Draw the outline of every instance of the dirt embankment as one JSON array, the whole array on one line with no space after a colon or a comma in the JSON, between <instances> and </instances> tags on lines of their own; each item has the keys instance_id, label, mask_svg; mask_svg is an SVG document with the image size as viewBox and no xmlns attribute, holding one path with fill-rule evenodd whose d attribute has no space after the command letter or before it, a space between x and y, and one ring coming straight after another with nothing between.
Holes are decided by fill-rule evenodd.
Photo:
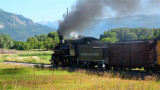
<instances>
[{"instance_id":1,"label":"dirt embankment","mask_svg":"<svg viewBox=\"0 0 160 90\"><path fill-rule=\"evenodd\" d=\"M11 50L1 49L0 47L0 54L9 54L18 53L20 51L15 50Z\"/></svg>"}]
</instances>

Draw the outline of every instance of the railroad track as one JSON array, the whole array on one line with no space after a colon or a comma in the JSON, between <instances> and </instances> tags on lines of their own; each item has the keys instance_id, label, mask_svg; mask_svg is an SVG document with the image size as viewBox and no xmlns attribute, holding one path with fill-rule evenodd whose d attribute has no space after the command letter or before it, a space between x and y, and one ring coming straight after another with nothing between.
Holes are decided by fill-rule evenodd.
<instances>
[{"instance_id":1,"label":"railroad track","mask_svg":"<svg viewBox=\"0 0 160 90\"><path fill-rule=\"evenodd\" d=\"M106 73L116 73L123 74L130 77L140 77L142 80L145 79L146 75L147 76L157 75L160 81L160 72L156 73L149 73L142 70L125 70L127 71L119 70L106 70L105 68L101 69L103 68L91 68L87 67L89 68L83 67L73 67L57 66L53 66L49 64L43 64L44 66L44 68L59 69L60 67L62 71L63 70L70 72L76 72L82 70L83 70L87 73L92 74L96 74L100 76L103 76L105 72ZM5 64L20 65L28 67L35 67L36 65L41 66L41 63L33 63L19 62L7 61L2 62Z\"/></svg>"},{"instance_id":2,"label":"railroad track","mask_svg":"<svg viewBox=\"0 0 160 90\"><path fill-rule=\"evenodd\" d=\"M23 62L19 62L7 61L2 62L5 64L20 65L21 65L29 67L41 66L42 64L43 63L31 63ZM44 64L43 65L45 68L50 67L53 65L49 64Z\"/></svg>"}]
</instances>

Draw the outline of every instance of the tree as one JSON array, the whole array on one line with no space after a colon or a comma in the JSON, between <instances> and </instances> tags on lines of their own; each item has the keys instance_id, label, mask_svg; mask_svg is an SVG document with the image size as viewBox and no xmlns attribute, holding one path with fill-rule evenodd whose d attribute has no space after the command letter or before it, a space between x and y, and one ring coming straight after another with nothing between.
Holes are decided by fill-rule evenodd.
<instances>
[{"instance_id":1,"label":"tree","mask_svg":"<svg viewBox=\"0 0 160 90\"><path fill-rule=\"evenodd\" d=\"M31 49L37 49L38 47L38 39L35 37L30 37L32 38L28 38L27 41L30 45L31 47Z\"/></svg>"},{"instance_id":2,"label":"tree","mask_svg":"<svg viewBox=\"0 0 160 90\"><path fill-rule=\"evenodd\" d=\"M152 36L153 38L154 32L152 29L142 28L141 29L139 33L138 32L139 39L142 39L143 36L143 39L151 39Z\"/></svg>"},{"instance_id":3,"label":"tree","mask_svg":"<svg viewBox=\"0 0 160 90\"><path fill-rule=\"evenodd\" d=\"M149 39L153 39L159 36L160 34L160 29L155 29L141 28L119 28L115 29L112 29L104 32L104 34L100 36L101 41L103 38L108 38L107 41L109 38L107 37L113 37L111 36L115 37L115 35L116 34L116 38L120 41L133 40L140 40ZM114 35L113 33L115 33Z\"/></svg>"},{"instance_id":4,"label":"tree","mask_svg":"<svg viewBox=\"0 0 160 90\"><path fill-rule=\"evenodd\" d=\"M137 37L136 33L131 32L129 33L125 33L125 34L123 38L124 41L129 40L137 40Z\"/></svg>"},{"instance_id":5,"label":"tree","mask_svg":"<svg viewBox=\"0 0 160 90\"><path fill-rule=\"evenodd\" d=\"M58 32L51 32L49 33L48 34L48 38L52 38L54 42L54 46L55 45L59 43L59 37L57 33Z\"/></svg>"},{"instance_id":6,"label":"tree","mask_svg":"<svg viewBox=\"0 0 160 90\"><path fill-rule=\"evenodd\" d=\"M105 31L103 35L101 35L101 38L112 37L116 37L116 33L115 32Z\"/></svg>"},{"instance_id":7,"label":"tree","mask_svg":"<svg viewBox=\"0 0 160 90\"><path fill-rule=\"evenodd\" d=\"M11 48L14 44L14 42L12 38L8 35L4 34L0 34L0 48L5 48L6 49Z\"/></svg>"},{"instance_id":8,"label":"tree","mask_svg":"<svg viewBox=\"0 0 160 90\"><path fill-rule=\"evenodd\" d=\"M12 49L21 50L29 50L30 48L30 47L29 43L26 42L14 41L14 47L13 45Z\"/></svg>"},{"instance_id":9,"label":"tree","mask_svg":"<svg viewBox=\"0 0 160 90\"><path fill-rule=\"evenodd\" d=\"M47 50L52 49L53 49L55 45L54 42L52 38L47 38L47 39L44 43L45 47Z\"/></svg>"},{"instance_id":10,"label":"tree","mask_svg":"<svg viewBox=\"0 0 160 90\"><path fill-rule=\"evenodd\" d=\"M53 39L54 41L55 39L55 38L59 37L58 36L57 32L50 32L49 34L48 32L48 37Z\"/></svg>"},{"instance_id":11,"label":"tree","mask_svg":"<svg viewBox=\"0 0 160 90\"><path fill-rule=\"evenodd\" d=\"M45 46L43 41L40 42L39 40L38 45L38 49L45 49ZM45 42L47 40L46 38Z\"/></svg>"},{"instance_id":12,"label":"tree","mask_svg":"<svg viewBox=\"0 0 160 90\"><path fill-rule=\"evenodd\" d=\"M106 33L105 31L103 35L100 36L102 37L100 37L102 42L113 43L114 43L119 40L116 38L116 33L114 32L106 31Z\"/></svg>"},{"instance_id":13,"label":"tree","mask_svg":"<svg viewBox=\"0 0 160 90\"><path fill-rule=\"evenodd\" d=\"M113 43L117 42L118 40L116 38L112 37L109 37L101 39L102 42Z\"/></svg>"},{"instance_id":14,"label":"tree","mask_svg":"<svg viewBox=\"0 0 160 90\"><path fill-rule=\"evenodd\" d=\"M38 40L39 41L43 41L47 40L47 35L45 34L41 34L43 35L39 35L35 36Z\"/></svg>"}]
</instances>

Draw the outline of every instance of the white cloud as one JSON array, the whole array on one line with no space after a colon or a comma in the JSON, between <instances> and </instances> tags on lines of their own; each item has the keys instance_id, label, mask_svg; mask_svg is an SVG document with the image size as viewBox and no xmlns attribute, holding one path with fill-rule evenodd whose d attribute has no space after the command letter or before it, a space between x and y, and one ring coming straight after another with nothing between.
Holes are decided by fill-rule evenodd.
<instances>
[{"instance_id":1,"label":"white cloud","mask_svg":"<svg viewBox=\"0 0 160 90\"><path fill-rule=\"evenodd\" d=\"M2 24L0 24L0 28L3 28L5 26Z\"/></svg>"}]
</instances>

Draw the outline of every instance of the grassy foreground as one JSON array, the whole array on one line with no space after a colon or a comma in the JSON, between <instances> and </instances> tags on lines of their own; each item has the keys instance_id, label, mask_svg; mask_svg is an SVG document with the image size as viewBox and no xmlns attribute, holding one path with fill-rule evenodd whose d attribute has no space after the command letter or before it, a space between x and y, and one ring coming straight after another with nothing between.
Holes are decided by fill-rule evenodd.
<instances>
[{"instance_id":1,"label":"grassy foreground","mask_svg":"<svg viewBox=\"0 0 160 90\"><path fill-rule=\"evenodd\" d=\"M0 54L0 62L7 61L12 61L21 62L36 63L40 63L49 64L50 62L49 61L51 58L51 54L53 54L53 52L51 51L20 51L19 53L13 54Z\"/></svg>"},{"instance_id":2,"label":"grassy foreground","mask_svg":"<svg viewBox=\"0 0 160 90\"><path fill-rule=\"evenodd\" d=\"M82 70L75 72L71 72L65 71L59 68L60 69L52 70L46 69L44 70L19 66L14 65L0 64L0 90L25 90L70 90L115 90L159 90L160 86L160 82L153 76L149 77L146 77L145 80L135 80L134 78L132 79L123 79L121 78L117 75L112 75L111 73L107 73L102 76L99 76L95 74L89 74Z\"/></svg>"},{"instance_id":3,"label":"grassy foreground","mask_svg":"<svg viewBox=\"0 0 160 90\"><path fill-rule=\"evenodd\" d=\"M106 72L102 74L92 72L88 72L85 70L80 70L72 72L69 72L69 70L63 70L60 68L52 70L48 69L43 69L32 68L21 66L16 65L4 64L1 62L6 61L29 62L30 63L42 63L47 64L51 63L49 61L51 57L52 51L20 51L19 53L13 54L0 54L0 90L138 90L159 90L160 86L160 84L159 77L155 75L151 76L145 76L143 81L140 77L133 77L131 78L122 73Z\"/></svg>"}]
</instances>

